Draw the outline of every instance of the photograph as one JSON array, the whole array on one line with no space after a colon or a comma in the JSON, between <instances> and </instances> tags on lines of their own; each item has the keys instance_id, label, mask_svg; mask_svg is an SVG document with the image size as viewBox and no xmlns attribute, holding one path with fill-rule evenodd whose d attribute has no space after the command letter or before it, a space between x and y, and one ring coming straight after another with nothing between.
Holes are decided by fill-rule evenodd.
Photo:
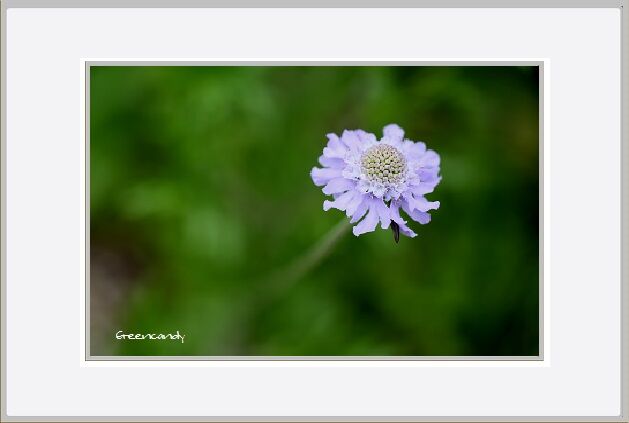
<instances>
[{"instance_id":1,"label":"photograph","mask_svg":"<svg viewBox=\"0 0 629 423\"><path fill-rule=\"evenodd\" d=\"M86 68L86 194L87 222L86 338L88 358L129 357L318 359L508 358L538 359L542 355L541 316L542 193L540 178L542 158L540 66L476 63L429 64L242 63L130 63L94 63Z\"/></svg>"}]
</instances>

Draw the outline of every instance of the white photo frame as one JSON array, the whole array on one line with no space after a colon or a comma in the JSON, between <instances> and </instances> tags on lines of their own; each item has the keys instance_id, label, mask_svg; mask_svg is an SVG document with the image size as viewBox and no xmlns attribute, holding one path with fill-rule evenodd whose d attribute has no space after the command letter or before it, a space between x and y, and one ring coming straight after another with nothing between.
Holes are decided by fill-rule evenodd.
<instances>
[{"instance_id":1,"label":"white photo frame","mask_svg":"<svg viewBox=\"0 0 629 423\"><path fill-rule=\"evenodd\" d=\"M86 125L82 129L84 136L84 148L82 153L85 158L83 168L85 187L83 217L85 232L83 237L85 241L81 248L85 253L85 285L81 292L84 299L82 307L86 312L82 323L85 332L83 341L85 361L147 361L201 360L224 361L236 360L243 361L274 360L279 361L290 361L294 360L309 361L440 361L448 360L461 361L482 361L495 360L518 361L544 361L544 345L550 341L544 337L545 325L544 313L549 311L545 308L544 297L547 292L543 280L549 269L544 267L544 249L548 247L544 242L544 221L548 219L544 214L544 202L550 199L543 194L549 189L548 177L544 185L544 154L548 153L544 146L544 120L549 112L544 102L544 84L549 82L544 75L545 60L524 59L513 61L506 61L498 59L488 59L470 61L453 59L445 60L353 60L342 62L332 59L312 60L300 60L268 59L264 61L246 60L177 60L179 59L154 61L144 60L100 60L82 59L81 64L84 75L82 82ZM90 73L93 68L101 66L133 67L160 66L176 67L263 66L279 67L284 66L403 66L419 67L460 66L468 67L481 66L487 67L522 66L532 66L539 75L539 163L539 247L538 354L514 356L343 356L249 356L124 356L92 354L90 346L90 261L89 257L90 223L90 173L89 169L90 151L90 130L87 124L90 120Z\"/></svg>"}]
</instances>

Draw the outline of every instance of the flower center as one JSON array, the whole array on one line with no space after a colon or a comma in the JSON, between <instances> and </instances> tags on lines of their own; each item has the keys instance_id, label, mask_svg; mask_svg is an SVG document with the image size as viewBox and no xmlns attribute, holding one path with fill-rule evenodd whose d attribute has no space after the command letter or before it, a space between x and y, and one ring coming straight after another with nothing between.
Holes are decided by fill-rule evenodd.
<instances>
[{"instance_id":1,"label":"flower center","mask_svg":"<svg viewBox=\"0 0 629 423\"><path fill-rule=\"evenodd\" d=\"M394 147L386 144L380 144L370 148L364 152L361 158L361 162L362 170L369 181L380 183L384 185L389 185L397 183L402 179L406 166L406 160L400 151Z\"/></svg>"}]
</instances>

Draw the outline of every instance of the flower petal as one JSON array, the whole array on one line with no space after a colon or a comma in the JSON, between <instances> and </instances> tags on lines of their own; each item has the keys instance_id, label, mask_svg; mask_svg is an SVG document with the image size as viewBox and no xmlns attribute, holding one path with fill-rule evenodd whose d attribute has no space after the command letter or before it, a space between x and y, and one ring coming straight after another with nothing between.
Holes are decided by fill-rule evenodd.
<instances>
[{"instance_id":1,"label":"flower petal","mask_svg":"<svg viewBox=\"0 0 629 423\"><path fill-rule=\"evenodd\" d=\"M364 201L366 196L360 192L356 190L354 190L355 195L353 199L349 202L346 209L346 213L348 217L351 216L355 215L359 207ZM365 208L365 212L367 208L367 206L366 205ZM364 211L361 216L364 215Z\"/></svg>"},{"instance_id":2,"label":"flower petal","mask_svg":"<svg viewBox=\"0 0 629 423\"><path fill-rule=\"evenodd\" d=\"M423 168L417 171L417 174L422 182L432 182L434 181L436 185L440 182L441 178L441 177L438 176L439 172L439 167L435 167L437 168Z\"/></svg>"},{"instance_id":3,"label":"flower petal","mask_svg":"<svg viewBox=\"0 0 629 423\"><path fill-rule=\"evenodd\" d=\"M381 198L374 198L371 203L371 207L375 209L379 217L382 229L388 229L391 221L389 208L388 208Z\"/></svg>"},{"instance_id":4,"label":"flower petal","mask_svg":"<svg viewBox=\"0 0 629 423\"><path fill-rule=\"evenodd\" d=\"M328 142L327 147L324 148L323 151L324 156L331 158L343 158L348 150L336 134L331 133L327 135L329 141Z\"/></svg>"},{"instance_id":5,"label":"flower petal","mask_svg":"<svg viewBox=\"0 0 629 423\"><path fill-rule=\"evenodd\" d=\"M361 194L361 201L358 205L353 213L351 213L352 219L351 217L350 223L353 223L352 224L357 222L364 216L368 209L368 201L364 199L364 195ZM349 215L349 206L347 210L348 212Z\"/></svg>"},{"instance_id":6,"label":"flower petal","mask_svg":"<svg viewBox=\"0 0 629 423\"><path fill-rule=\"evenodd\" d=\"M438 167L440 164L440 156L432 150L428 150L419 160L420 166L423 167Z\"/></svg>"},{"instance_id":7,"label":"flower petal","mask_svg":"<svg viewBox=\"0 0 629 423\"><path fill-rule=\"evenodd\" d=\"M325 200L323 204L323 211L327 211L332 208L335 208L344 212L348 204L352 199L355 191L348 191L336 197L334 201Z\"/></svg>"},{"instance_id":8,"label":"flower petal","mask_svg":"<svg viewBox=\"0 0 629 423\"><path fill-rule=\"evenodd\" d=\"M345 130L341 137L341 141L351 150L359 150L362 143L358 131Z\"/></svg>"},{"instance_id":9,"label":"flower petal","mask_svg":"<svg viewBox=\"0 0 629 423\"><path fill-rule=\"evenodd\" d=\"M406 156L411 159L418 160L423 156L426 151L426 145L422 142L415 142L408 140L403 142L402 149Z\"/></svg>"},{"instance_id":10,"label":"flower petal","mask_svg":"<svg viewBox=\"0 0 629 423\"><path fill-rule=\"evenodd\" d=\"M438 181L428 182L421 182L417 185L411 188L411 192L416 195L419 196L433 192L435 188L439 181L437 180Z\"/></svg>"},{"instance_id":11,"label":"flower petal","mask_svg":"<svg viewBox=\"0 0 629 423\"><path fill-rule=\"evenodd\" d=\"M388 141L393 143L398 144L403 140L404 135L404 131L401 127L396 124L388 124L383 129L383 135Z\"/></svg>"},{"instance_id":12,"label":"flower petal","mask_svg":"<svg viewBox=\"0 0 629 423\"><path fill-rule=\"evenodd\" d=\"M440 205L440 201L435 201L431 202L427 200L421 196L415 198L411 192L403 193L403 197L407 202L410 210L418 210L424 212L435 209L438 209Z\"/></svg>"},{"instance_id":13,"label":"flower petal","mask_svg":"<svg viewBox=\"0 0 629 423\"><path fill-rule=\"evenodd\" d=\"M364 219L355 226L353 228L353 234L356 236L369 232L373 232L375 230L379 220L378 215L374 208L369 207L369 211Z\"/></svg>"},{"instance_id":14,"label":"flower petal","mask_svg":"<svg viewBox=\"0 0 629 423\"><path fill-rule=\"evenodd\" d=\"M406 225L406 221L400 216L399 212L400 202L398 201L392 201L390 205L390 212L391 220L398 224L401 233L412 238L418 235L413 231Z\"/></svg>"},{"instance_id":15,"label":"flower petal","mask_svg":"<svg viewBox=\"0 0 629 423\"><path fill-rule=\"evenodd\" d=\"M355 134L357 135L359 139L362 144L367 144L374 143L378 140L377 139L375 135L362 130L354 130Z\"/></svg>"},{"instance_id":16,"label":"flower petal","mask_svg":"<svg viewBox=\"0 0 629 423\"><path fill-rule=\"evenodd\" d=\"M400 225L398 224L400 232L401 233L406 236L412 238L416 237L417 235L417 233L416 233L406 225Z\"/></svg>"},{"instance_id":17,"label":"flower petal","mask_svg":"<svg viewBox=\"0 0 629 423\"><path fill-rule=\"evenodd\" d=\"M344 168L346 164L343 158L333 158L323 155L319 157L319 162L322 166L326 167L335 168L340 168L340 169Z\"/></svg>"},{"instance_id":18,"label":"flower petal","mask_svg":"<svg viewBox=\"0 0 629 423\"><path fill-rule=\"evenodd\" d=\"M315 185L319 186L323 186L327 184L331 179L343 176L342 175L342 169L322 168L318 168L314 167L311 171L311 176Z\"/></svg>"},{"instance_id":19,"label":"flower petal","mask_svg":"<svg viewBox=\"0 0 629 423\"><path fill-rule=\"evenodd\" d=\"M323 193L328 195L332 194L341 193L349 190L354 188L356 184L354 181L341 177L338 178L335 178L330 180L327 185L322 189Z\"/></svg>"},{"instance_id":20,"label":"flower petal","mask_svg":"<svg viewBox=\"0 0 629 423\"><path fill-rule=\"evenodd\" d=\"M421 224L426 224L430 222L431 218L430 214L426 212L424 212L417 210L411 210L406 202L402 202L402 209L415 221Z\"/></svg>"}]
</instances>

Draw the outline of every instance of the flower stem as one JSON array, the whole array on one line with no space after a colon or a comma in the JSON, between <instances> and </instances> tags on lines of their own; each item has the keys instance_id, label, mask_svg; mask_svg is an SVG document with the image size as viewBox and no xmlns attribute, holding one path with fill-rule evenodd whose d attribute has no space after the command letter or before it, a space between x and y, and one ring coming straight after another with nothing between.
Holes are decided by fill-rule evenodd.
<instances>
[{"instance_id":1,"label":"flower stem","mask_svg":"<svg viewBox=\"0 0 629 423\"><path fill-rule=\"evenodd\" d=\"M344 219L336 225L308 250L302 255L286 266L272 273L265 280L261 287L264 291L263 297L270 299L278 293L286 290L299 281L329 255L338 241L348 232L350 225L348 220Z\"/></svg>"},{"instance_id":2,"label":"flower stem","mask_svg":"<svg viewBox=\"0 0 629 423\"><path fill-rule=\"evenodd\" d=\"M226 332L230 334L225 344L233 355L247 355L249 347L248 342L252 323L261 310L278 298L281 294L287 291L324 260L332 251L337 242L348 232L350 225L348 220L344 219L328 231L322 238L303 254L286 266L272 273L260 281L256 282L240 304L233 306L234 317L231 323L231 329Z\"/></svg>"}]
</instances>

